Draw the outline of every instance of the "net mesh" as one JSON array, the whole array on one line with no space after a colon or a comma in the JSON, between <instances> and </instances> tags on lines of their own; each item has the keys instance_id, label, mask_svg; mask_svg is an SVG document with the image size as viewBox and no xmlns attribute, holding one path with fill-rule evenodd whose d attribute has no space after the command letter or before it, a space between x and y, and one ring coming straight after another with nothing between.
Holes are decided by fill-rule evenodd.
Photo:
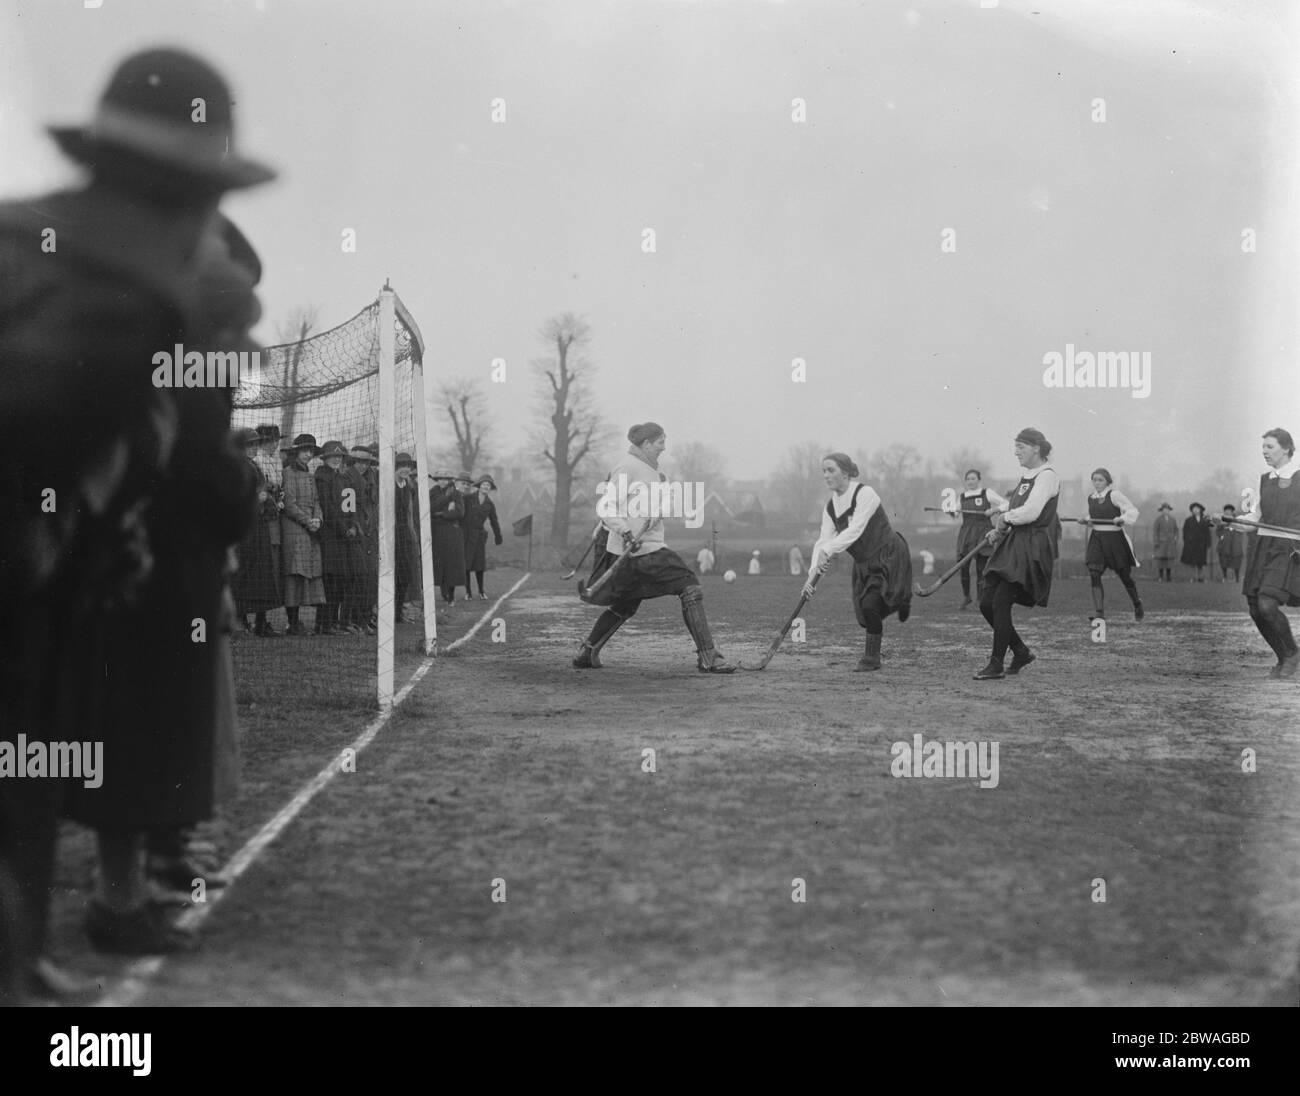
<instances>
[{"instance_id":1,"label":"net mesh","mask_svg":"<svg viewBox=\"0 0 1300 1096\"><path fill-rule=\"evenodd\" d=\"M375 707L378 621L380 303L376 301L342 324L294 342L264 348L255 376L235 393L232 427L259 433L260 442L247 438L245 453L260 468L263 489L258 518L237 551L239 568L232 580L237 696L245 726L290 718L285 711L330 713ZM418 662L421 594L418 477L411 470L407 492L398 491L394 561L398 665ZM416 456L416 377L421 355L420 336L407 312L399 305L395 322L395 418L390 428L395 453ZM330 469L319 454L297 467L287 447L303 434L327 452L344 450L341 469ZM310 518L319 517L319 528L310 528Z\"/></svg>"}]
</instances>

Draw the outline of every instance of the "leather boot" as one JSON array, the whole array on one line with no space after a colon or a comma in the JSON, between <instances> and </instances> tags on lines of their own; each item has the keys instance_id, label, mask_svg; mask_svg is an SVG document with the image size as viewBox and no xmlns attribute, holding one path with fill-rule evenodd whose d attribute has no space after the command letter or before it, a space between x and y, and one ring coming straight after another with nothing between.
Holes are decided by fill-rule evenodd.
<instances>
[{"instance_id":1,"label":"leather boot","mask_svg":"<svg viewBox=\"0 0 1300 1096\"><path fill-rule=\"evenodd\" d=\"M855 668L855 672L875 671L881 669L880 651L883 636L867 633L865 639L865 653L859 660Z\"/></svg>"},{"instance_id":2,"label":"leather boot","mask_svg":"<svg viewBox=\"0 0 1300 1096\"><path fill-rule=\"evenodd\" d=\"M607 608L597 620L588 639L582 643L578 654L572 661L572 667L579 669L592 668L596 669L603 668L599 656L600 651L608 640L624 622L624 618Z\"/></svg>"},{"instance_id":3,"label":"leather boot","mask_svg":"<svg viewBox=\"0 0 1300 1096\"><path fill-rule=\"evenodd\" d=\"M698 586L692 586L682 594L682 604L683 618L697 648L697 668L701 673L730 674L735 672L735 667L727 663L723 655L715 647L704 610L702 592Z\"/></svg>"}]
</instances>

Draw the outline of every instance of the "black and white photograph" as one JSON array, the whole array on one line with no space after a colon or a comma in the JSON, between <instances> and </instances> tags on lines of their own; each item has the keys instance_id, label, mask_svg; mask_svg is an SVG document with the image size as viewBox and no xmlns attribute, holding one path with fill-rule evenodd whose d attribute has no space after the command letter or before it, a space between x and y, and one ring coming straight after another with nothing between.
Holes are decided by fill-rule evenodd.
<instances>
[{"instance_id":1,"label":"black and white photograph","mask_svg":"<svg viewBox=\"0 0 1300 1096\"><path fill-rule=\"evenodd\" d=\"M503 1006L1232 1009L1300 1006L1300 8L1276 0L7 0L0 8L0 491L0 1002L31 1007ZM1106 1071L1250 1071L1249 1018L1147 1022L1128 1011L1106 1020ZM50 1065L148 1071L148 1050L94 1033L144 1029L147 1013L94 1012L38 1050Z\"/></svg>"}]
</instances>

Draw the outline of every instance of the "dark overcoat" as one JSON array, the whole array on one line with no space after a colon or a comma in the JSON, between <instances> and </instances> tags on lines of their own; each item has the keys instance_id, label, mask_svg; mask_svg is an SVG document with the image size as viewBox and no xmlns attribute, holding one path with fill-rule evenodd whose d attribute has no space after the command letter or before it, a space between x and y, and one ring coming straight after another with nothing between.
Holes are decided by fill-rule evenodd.
<instances>
[{"instance_id":1,"label":"dark overcoat","mask_svg":"<svg viewBox=\"0 0 1300 1096\"><path fill-rule=\"evenodd\" d=\"M464 495L452 485L445 488L434 487L430 491L430 510L434 575L436 586L463 586L466 581L465 550L462 525L465 512Z\"/></svg>"}]
</instances>

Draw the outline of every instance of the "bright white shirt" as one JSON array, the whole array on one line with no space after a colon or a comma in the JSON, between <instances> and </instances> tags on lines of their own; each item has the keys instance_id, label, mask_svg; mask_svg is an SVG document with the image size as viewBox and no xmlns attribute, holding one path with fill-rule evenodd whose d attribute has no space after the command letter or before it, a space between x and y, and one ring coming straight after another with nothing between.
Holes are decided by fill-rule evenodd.
<instances>
[{"instance_id":1,"label":"bright white shirt","mask_svg":"<svg viewBox=\"0 0 1300 1096\"><path fill-rule=\"evenodd\" d=\"M1300 457L1293 456L1288 463L1277 469L1271 469L1267 477L1271 479L1280 478L1285 478L1290 479L1300 473Z\"/></svg>"},{"instance_id":2,"label":"bright white shirt","mask_svg":"<svg viewBox=\"0 0 1300 1096\"><path fill-rule=\"evenodd\" d=\"M1108 488L1106 492L1099 493L1095 492L1090 493L1089 499L1103 500L1109 492L1111 501L1120 508L1122 520L1125 526L1136 525L1140 515L1137 509L1130 500L1117 489ZM1125 531L1121 526L1093 526L1090 531L1098 533L1116 533Z\"/></svg>"},{"instance_id":3,"label":"bright white shirt","mask_svg":"<svg viewBox=\"0 0 1300 1096\"><path fill-rule=\"evenodd\" d=\"M1008 509L1010 503L1005 500L1000 510L1004 515L1005 524L1020 525L1030 524L1037 519L1048 502L1059 494L1059 477L1051 466L1046 464L1032 470L1023 470L1021 478L1031 478L1034 482L1024 504L1014 509Z\"/></svg>"},{"instance_id":4,"label":"bright white shirt","mask_svg":"<svg viewBox=\"0 0 1300 1096\"><path fill-rule=\"evenodd\" d=\"M813 548L809 572L815 571L823 557L827 559L846 550L861 536L870 520L881 504L881 498L873 488L863 485L857 496L857 508L844 531L837 534L830 514L823 509L820 536ZM860 485L860 481L852 480L842 494L831 496L831 505L836 516L840 517L852 505L854 493Z\"/></svg>"},{"instance_id":5,"label":"bright white shirt","mask_svg":"<svg viewBox=\"0 0 1300 1096\"><path fill-rule=\"evenodd\" d=\"M282 463L278 458L259 451L253 457L254 462L261 471L268 485L277 488L282 487L283 481L282 477L283 469Z\"/></svg>"}]
</instances>

